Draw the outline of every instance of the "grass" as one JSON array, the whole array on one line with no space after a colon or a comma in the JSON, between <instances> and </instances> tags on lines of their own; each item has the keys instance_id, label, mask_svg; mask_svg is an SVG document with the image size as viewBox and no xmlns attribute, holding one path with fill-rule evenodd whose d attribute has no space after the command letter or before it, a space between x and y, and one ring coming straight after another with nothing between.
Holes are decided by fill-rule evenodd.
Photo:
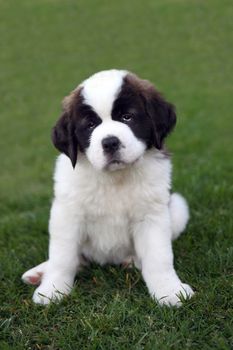
<instances>
[{"instance_id":1,"label":"grass","mask_svg":"<svg viewBox=\"0 0 233 350\"><path fill-rule=\"evenodd\" d=\"M0 349L202 349L230 349L233 345L232 323L233 315L232 280L233 273L232 218L232 161L233 59L233 8L231 0L156 0L141 1L73 0L35 0L9 1L0 0L1 69L0 74L0 157L1 161L0 184L0 287ZM187 231L174 245L176 268L180 276L197 290L196 296L179 309L159 308L150 298L139 273L135 270L126 270L116 267L101 268L96 265L80 274L71 297L65 299L59 306L55 305L45 308L33 305L31 299L33 288L22 284L20 277L25 270L46 259L48 239L47 224L52 194L52 179L53 165L56 153L50 142L50 131L60 112L60 101L65 94L93 72L112 67L129 69L154 82L177 107L179 120L176 130L167 142L173 154L174 168L174 189L182 192L188 198L192 216Z\"/></svg>"}]
</instances>

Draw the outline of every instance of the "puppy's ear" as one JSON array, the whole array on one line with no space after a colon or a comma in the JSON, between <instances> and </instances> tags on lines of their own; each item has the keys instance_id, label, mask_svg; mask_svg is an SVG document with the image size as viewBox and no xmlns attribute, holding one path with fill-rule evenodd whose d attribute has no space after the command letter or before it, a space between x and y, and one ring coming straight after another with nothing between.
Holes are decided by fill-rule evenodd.
<instances>
[{"instance_id":1,"label":"puppy's ear","mask_svg":"<svg viewBox=\"0 0 233 350\"><path fill-rule=\"evenodd\" d=\"M64 111L64 112L52 130L52 141L55 147L61 152L66 154L70 159L72 163L72 166L75 167L77 159L78 146L77 137L76 138L74 127L71 118L71 112L67 111Z\"/></svg>"},{"instance_id":2,"label":"puppy's ear","mask_svg":"<svg viewBox=\"0 0 233 350\"><path fill-rule=\"evenodd\" d=\"M146 111L148 115L151 120L153 130L152 141L153 145L158 149L162 148L165 137L171 132L174 127L176 123L176 115L174 106L168 102L155 90L153 86L150 86L144 94L144 98Z\"/></svg>"}]
</instances>

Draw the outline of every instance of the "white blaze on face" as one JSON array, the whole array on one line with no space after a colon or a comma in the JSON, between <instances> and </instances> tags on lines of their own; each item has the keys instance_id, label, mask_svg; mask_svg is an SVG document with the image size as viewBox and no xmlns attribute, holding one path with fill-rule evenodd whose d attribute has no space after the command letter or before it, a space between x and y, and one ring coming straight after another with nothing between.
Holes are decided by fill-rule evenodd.
<instances>
[{"instance_id":1,"label":"white blaze on face","mask_svg":"<svg viewBox=\"0 0 233 350\"><path fill-rule=\"evenodd\" d=\"M121 87L124 78L128 72L123 70L110 70L97 73L93 75L82 83L81 86L83 89L82 94L84 98L84 102L92 107L96 113L100 116L102 120L111 118L111 113L113 104L116 97Z\"/></svg>"}]
</instances>

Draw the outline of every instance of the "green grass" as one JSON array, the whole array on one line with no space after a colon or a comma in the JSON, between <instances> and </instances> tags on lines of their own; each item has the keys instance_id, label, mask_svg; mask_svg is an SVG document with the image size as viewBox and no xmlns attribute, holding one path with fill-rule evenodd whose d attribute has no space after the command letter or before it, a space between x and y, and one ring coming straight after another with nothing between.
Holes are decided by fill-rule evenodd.
<instances>
[{"instance_id":1,"label":"green grass","mask_svg":"<svg viewBox=\"0 0 233 350\"><path fill-rule=\"evenodd\" d=\"M233 308L232 287L233 265L232 228L232 168L233 54L233 6L231 0L150 0L146 1L66 0L0 0L0 36L1 40L0 63L0 157L1 161L0 186L0 349L179 349L230 349L233 345ZM60 101L65 94L93 72L112 67L129 69L154 82L177 107L179 124L167 143L173 154L174 168L174 189L182 192L188 198L192 216L187 231L174 245L176 268L180 276L197 290L196 296L179 309L159 308L150 298L139 273L135 270L129 271L116 267L101 268L95 265L79 274L74 292L60 304L44 308L33 305L31 299L33 288L22 284L20 277L24 271L46 259L48 241L47 224L52 194L52 173L56 152L50 141L50 131L60 112Z\"/></svg>"}]
</instances>

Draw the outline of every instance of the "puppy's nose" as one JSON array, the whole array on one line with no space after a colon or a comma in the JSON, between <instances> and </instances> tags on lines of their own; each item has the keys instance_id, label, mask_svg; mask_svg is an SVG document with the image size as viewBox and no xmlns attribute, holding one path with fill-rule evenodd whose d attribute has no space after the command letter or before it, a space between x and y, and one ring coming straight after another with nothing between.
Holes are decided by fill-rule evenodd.
<instances>
[{"instance_id":1,"label":"puppy's nose","mask_svg":"<svg viewBox=\"0 0 233 350\"><path fill-rule=\"evenodd\" d=\"M102 140L102 146L105 153L107 153L112 154L118 150L120 145L120 141L117 137L113 136L108 136Z\"/></svg>"}]
</instances>

